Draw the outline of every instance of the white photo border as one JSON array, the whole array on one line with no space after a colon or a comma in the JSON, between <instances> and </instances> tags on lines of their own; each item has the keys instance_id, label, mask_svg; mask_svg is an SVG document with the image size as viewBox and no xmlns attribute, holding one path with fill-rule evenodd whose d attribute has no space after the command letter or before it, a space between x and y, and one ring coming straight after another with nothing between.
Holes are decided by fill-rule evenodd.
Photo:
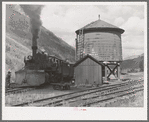
<instances>
[{"instance_id":1,"label":"white photo border","mask_svg":"<svg viewBox=\"0 0 149 122\"><path fill-rule=\"evenodd\" d=\"M147 65L148 67L147 60L147 2L2 2L2 120L147 120L147 85L148 87L147 80ZM81 5L79 4L88 5L93 5L91 4L100 5L144 5L144 23L145 21L144 30L144 107L142 108L114 108L110 108L104 107L106 108L94 107L80 107L76 112L73 107L39 107L41 108L33 107L5 107L5 43L6 25L5 27L6 4L44 4L55 5L53 4L59 5L57 4L64 5ZM78 111L81 109L86 109L86 111Z\"/></svg>"}]
</instances>

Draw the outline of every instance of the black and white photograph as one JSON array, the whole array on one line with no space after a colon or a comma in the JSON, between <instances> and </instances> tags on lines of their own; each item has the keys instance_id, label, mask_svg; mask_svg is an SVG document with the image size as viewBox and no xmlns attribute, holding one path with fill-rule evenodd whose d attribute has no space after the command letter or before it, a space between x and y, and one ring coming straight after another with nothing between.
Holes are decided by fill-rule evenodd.
<instances>
[{"instance_id":1,"label":"black and white photograph","mask_svg":"<svg viewBox=\"0 0 149 122\"><path fill-rule=\"evenodd\" d=\"M2 30L2 80L2 119L7 120L83 120L128 120L147 120L147 2L44 2L2 2Z\"/></svg>"}]
</instances>

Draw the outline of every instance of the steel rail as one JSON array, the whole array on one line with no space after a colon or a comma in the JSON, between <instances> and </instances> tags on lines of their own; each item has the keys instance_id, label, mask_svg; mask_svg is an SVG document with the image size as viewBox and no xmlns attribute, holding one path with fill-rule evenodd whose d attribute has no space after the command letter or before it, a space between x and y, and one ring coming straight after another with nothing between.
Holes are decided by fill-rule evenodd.
<instances>
[{"instance_id":1,"label":"steel rail","mask_svg":"<svg viewBox=\"0 0 149 122\"><path fill-rule=\"evenodd\" d=\"M6 96L10 94L12 94L15 93L13 94L18 93L25 92L36 89L34 88L20 88L16 89L10 89L5 92L5 94Z\"/></svg>"},{"instance_id":2,"label":"steel rail","mask_svg":"<svg viewBox=\"0 0 149 122\"><path fill-rule=\"evenodd\" d=\"M140 91L143 91L145 89L141 87L143 86L138 87L136 87L140 89L137 89L133 88L136 90L126 93L126 91L130 91L131 90L126 90L112 93L108 94L108 95L117 93L122 92L120 95L110 96L107 98L100 99L93 102L83 104L82 106L88 106L96 103L103 102L113 99L117 97L120 97L130 94ZM97 98L97 97L96 96L96 98Z\"/></svg>"},{"instance_id":3,"label":"steel rail","mask_svg":"<svg viewBox=\"0 0 149 122\"><path fill-rule=\"evenodd\" d=\"M129 81L121 83L114 84L112 85L102 86L97 88L93 88L82 90L81 90L74 92L65 94L52 97L45 98L43 99L39 99L34 101L21 103L19 104L15 104L11 106L26 106L30 104L31 103L35 103L42 102L47 100L51 100L57 98L62 98L62 97L74 94L84 92L86 92L90 90L100 90L101 91L106 89L104 88L108 88L109 90L109 88L118 87L120 85L130 84L134 82L137 82L137 80L132 80L131 82ZM99 89L102 88L104 89ZM53 102L52 103L53 105Z\"/></svg>"},{"instance_id":4,"label":"steel rail","mask_svg":"<svg viewBox=\"0 0 149 122\"><path fill-rule=\"evenodd\" d=\"M130 88L127 88L125 89L124 87L123 90L121 88L126 86L123 86L121 87L121 86L119 88L116 88L114 89L113 92L110 92L110 93L106 93L110 91L107 90L107 91L104 91L104 93L99 96L99 95L95 95L89 98L82 98L81 100L88 100L88 99L92 99L93 100L94 98L97 98L102 96L110 95L116 93L130 90ZM77 102L78 100L75 100L75 101L69 101L69 103L74 103ZM56 104L56 106L62 106L63 104L61 103ZM134 89L134 88L131 88L131 89ZM127 85L126 85L127 86ZM116 90L115 89L116 89ZM120 90L119 90L120 89ZM115 91L114 90L115 90Z\"/></svg>"},{"instance_id":5,"label":"steel rail","mask_svg":"<svg viewBox=\"0 0 149 122\"><path fill-rule=\"evenodd\" d=\"M44 106L51 105L59 103L63 101L65 101L79 97L90 94L97 92L101 92L101 94L104 94L104 91L102 90L110 90L110 91L114 89L115 88L120 87L121 89L122 86L126 86L129 84L125 83L127 84L119 84L115 86L106 88L100 89L86 93L85 93L78 95L73 96L62 99L49 102L50 103L38 105L38 108L40 106ZM129 82L130 85L132 82ZM138 82L133 82L136 83ZM39 104L40 104L40 103L39 102ZM33 104L32 103L32 105L33 105ZM37 106L37 105L36 104L36 106Z\"/></svg>"},{"instance_id":6,"label":"steel rail","mask_svg":"<svg viewBox=\"0 0 149 122\"><path fill-rule=\"evenodd\" d=\"M52 97L51 97L40 99L33 101L34 103L47 100L56 98L61 97L68 95L71 95L77 93L86 91L91 90L97 89L105 87L109 87L117 85L119 85L119 82L118 84L110 85L100 87L96 88L92 88L83 90L81 90L74 92L65 94ZM21 106L28 105L29 102L25 102L23 103L11 105L14 106ZM123 84L128 83L126 82L124 83L120 83Z\"/></svg>"}]
</instances>

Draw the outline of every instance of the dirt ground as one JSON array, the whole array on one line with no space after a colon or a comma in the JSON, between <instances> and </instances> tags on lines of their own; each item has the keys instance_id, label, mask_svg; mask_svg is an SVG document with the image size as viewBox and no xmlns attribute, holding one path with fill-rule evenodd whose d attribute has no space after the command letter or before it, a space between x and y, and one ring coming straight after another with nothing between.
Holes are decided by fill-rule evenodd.
<instances>
[{"instance_id":1,"label":"dirt ground","mask_svg":"<svg viewBox=\"0 0 149 122\"><path fill-rule=\"evenodd\" d=\"M129 78L134 80L143 79L144 79L144 72L139 72L135 73L129 73L125 75L121 75L121 79Z\"/></svg>"}]
</instances>

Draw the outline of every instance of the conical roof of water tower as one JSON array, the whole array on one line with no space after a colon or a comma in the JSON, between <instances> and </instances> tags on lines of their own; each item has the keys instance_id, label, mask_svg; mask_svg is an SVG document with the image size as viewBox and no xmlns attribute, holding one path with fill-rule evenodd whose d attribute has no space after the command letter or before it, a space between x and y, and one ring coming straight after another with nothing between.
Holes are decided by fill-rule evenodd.
<instances>
[{"instance_id":1,"label":"conical roof of water tower","mask_svg":"<svg viewBox=\"0 0 149 122\"><path fill-rule=\"evenodd\" d=\"M99 14L99 19L86 25L83 27L77 30L76 31L77 35L81 29L82 30L85 32L90 31L116 31L121 33L121 35L124 31L124 30L114 25L108 23L100 19L100 15Z\"/></svg>"}]
</instances>

